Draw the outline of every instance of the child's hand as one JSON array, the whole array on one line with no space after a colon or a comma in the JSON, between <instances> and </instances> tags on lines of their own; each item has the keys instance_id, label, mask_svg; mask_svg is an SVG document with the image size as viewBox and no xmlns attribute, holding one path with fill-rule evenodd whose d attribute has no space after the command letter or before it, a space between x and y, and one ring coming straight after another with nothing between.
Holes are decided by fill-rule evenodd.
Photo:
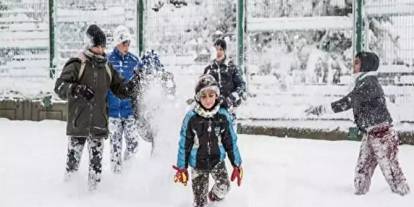
<instances>
[{"instance_id":1,"label":"child's hand","mask_svg":"<svg viewBox=\"0 0 414 207\"><path fill-rule=\"evenodd\" d=\"M188 174L188 170L185 168L181 169L176 166L173 165L172 167L177 171L174 177L174 182L179 182L183 184L185 186L187 185L188 179L189 178Z\"/></svg>"},{"instance_id":2,"label":"child's hand","mask_svg":"<svg viewBox=\"0 0 414 207\"><path fill-rule=\"evenodd\" d=\"M319 105L317 106L311 106L305 110L305 113L308 117L311 114L318 116L324 114L326 110L324 106L323 105Z\"/></svg>"},{"instance_id":3,"label":"child's hand","mask_svg":"<svg viewBox=\"0 0 414 207\"><path fill-rule=\"evenodd\" d=\"M237 167L234 167L233 170L231 177L231 181L234 181L237 177L237 185L240 186L241 184L241 183L243 176L243 170L241 166Z\"/></svg>"}]
</instances>

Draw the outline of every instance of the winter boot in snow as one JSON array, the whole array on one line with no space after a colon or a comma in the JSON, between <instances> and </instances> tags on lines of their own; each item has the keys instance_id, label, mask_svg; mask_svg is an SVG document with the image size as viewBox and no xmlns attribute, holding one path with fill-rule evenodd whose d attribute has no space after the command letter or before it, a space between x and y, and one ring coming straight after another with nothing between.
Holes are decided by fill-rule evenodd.
<instances>
[{"instance_id":1,"label":"winter boot in snow","mask_svg":"<svg viewBox=\"0 0 414 207\"><path fill-rule=\"evenodd\" d=\"M122 170L122 165L115 164L111 164L111 169L114 174L121 174Z\"/></svg>"},{"instance_id":2,"label":"winter boot in snow","mask_svg":"<svg viewBox=\"0 0 414 207\"><path fill-rule=\"evenodd\" d=\"M354 194L358 195L362 195L366 194L369 190L370 185L369 183L370 181L365 180L367 179L361 179L355 178L354 183L355 187L355 191Z\"/></svg>"},{"instance_id":3,"label":"winter boot in snow","mask_svg":"<svg viewBox=\"0 0 414 207\"><path fill-rule=\"evenodd\" d=\"M223 200L223 198L220 198L217 196L211 191L208 193L208 198L210 202L215 202Z\"/></svg>"},{"instance_id":4,"label":"winter boot in snow","mask_svg":"<svg viewBox=\"0 0 414 207\"><path fill-rule=\"evenodd\" d=\"M70 182L77 173L77 171L65 171L64 176L64 182Z\"/></svg>"},{"instance_id":5,"label":"winter boot in snow","mask_svg":"<svg viewBox=\"0 0 414 207\"><path fill-rule=\"evenodd\" d=\"M401 184L397 186L394 188L392 188L392 192L396 193L402 196L407 195L410 191L410 189L407 183L401 183Z\"/></svg>"},{"instance_id":6,"label":"winter boot in snow","mask_svg":"<svg viewBox=\"0 0 414 207\"><path fill-rule=\"evenodd\" d=\"M194 203L193 206L196 207L207 207L208 206L207 203L204 203L200 204Z\"/></svg>"},{"instance_id":7,"label":"winter boot in snow","mask_svg":"<svg viewBox=\"0 0 414 207\"><path fill-rule=\"evenodd\" d=\"M124 152L124 160L126 161L132 158L136 155L136 150L135 152L131 152L127 150Z\"/></svg>"},{"instance_id":8,"label":"winter boot in snow","mask_svg":"<svg viewBox=\"0 0 414 207\"><path fill-rule=\"evenodd\" d=\"M100 176L96 174L89 174L88 181L88 190L91 191L95 191L97 188L97 186L100 181Z\"/></svg>"}]
</instances>

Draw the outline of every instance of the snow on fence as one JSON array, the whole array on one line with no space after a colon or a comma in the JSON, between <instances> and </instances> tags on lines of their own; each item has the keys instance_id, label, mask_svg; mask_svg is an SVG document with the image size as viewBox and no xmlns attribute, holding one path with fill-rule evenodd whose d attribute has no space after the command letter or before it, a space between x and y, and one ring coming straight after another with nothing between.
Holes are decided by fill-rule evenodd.
<instances>
[{"instance_id":1,"label":"snow on fence","mask_svg":"<svg viewBox=\"0 0 414 207\"><path fill-rule=\"evenodd\" d=\"M247 30L250 32L262 32L285 31L296 31L319 30L349 30L353 28L353 20L351 17L341 16L322 16L318 17L290 17L268 18L247 18Z\"/></svg>"},{"instance_id":2,"label":"snow on fence","mask_svg":"<svg viewBox=\"0 0 414 207\"><path fill-rule=\"evenodd\" d=\"M414 3L410 0L404 0L392 1L386 0L388 1L369 1L366 3L364 8L367 15L372 16L393 16L410 15L410 16L414 15Z\"/></svg>"},{"instance_id":3,"label":"snow on fence","mask_svg":"<svg viewBox=\"0 0 414 207\"><path fill-rule=\"evenodd\" d=\"M13 77L15 78L29 77L48 78L49 44L49 34L48 17L47 0L36 0L28 2L20 2L5 0L0 3L0 7L4 8L0 10L0 77Z\"/></svg>"}]
</instances>

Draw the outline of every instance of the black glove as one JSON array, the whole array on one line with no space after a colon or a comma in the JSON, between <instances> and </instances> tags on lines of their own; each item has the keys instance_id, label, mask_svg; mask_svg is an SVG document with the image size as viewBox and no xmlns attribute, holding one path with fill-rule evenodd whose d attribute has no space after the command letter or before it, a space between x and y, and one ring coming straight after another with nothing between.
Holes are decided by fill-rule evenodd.
<instances>
[{"instance_id":1,"label":"black glove","mask_svg":"<svg viewBox=\"0 0 414 207\"><path fill-rule=\"evenodd\" d=\"M81 84L80 84L73 86L72 94L75 98L82 97L89 101L90 100L95 96L95 92L89 87L85 85Z\"/></svg>"},{"instance_id":2,"label":"black glove","mask_svg":"<svg viewBox=\"0 0 414 207\"><path fill-rule=\"evenodd\" d=\"M310 115L311 114L319 116L320 115L326 112L326 110L324 106L323 105L320 105L316 106L312 106L305 110L306 115Z\"/></svg>"},{"instance_id":3,"label":"black glove","mask_svg":"<svg viewBox=\"0 0 414 207\"><path fill-rule=\"evenodd\" d=\"M127 82L125 86L127 91L127 93L129 96L133 96L136 95L136 90L137 92L135 82L131 80L132 81Z\"/></svg>"},{"instance_id":4,"label":"black glove","mask_svg":"<svg viewBox=\"0 0 414 207\"><path fill-rule=\"evenodd\" d=\"M226 99L226 103L228 104L229 108L230 106L237 107L241 104L242 100L238 93L236 92L231 93Z\"/></svg>"},{"instance_id":5,"label":"black glove","mask_svg":"<svg viewBox=\"0 0 414 207\"><path fill-rule=\"evenodd\" d=\"M128 82L127 82L125 86L128 94L130 95L128 96L134 97L138 95L140 81L141 79L138 73L135 73L132 79Z\"/></svg>"}]
</instances>

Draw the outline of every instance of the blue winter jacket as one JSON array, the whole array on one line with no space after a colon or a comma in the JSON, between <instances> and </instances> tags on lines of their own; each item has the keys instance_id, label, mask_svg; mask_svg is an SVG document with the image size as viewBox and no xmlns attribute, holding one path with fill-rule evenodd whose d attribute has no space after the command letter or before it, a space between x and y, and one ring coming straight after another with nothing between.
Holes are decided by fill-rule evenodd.
<instances>
[{"instance_id":1,"label":"blue winter jacket","mask_svg":"<svg viewBox=\"0 0 414 207\"><path fill-rule=\"evenodd\" d=\"M233 127L232 118L226 108L220 108L211 118L204 117L194 109L187 113L184 119L180 133L180 138L177 159L177 167L182 169L190 166L193 168L200 170L211 170L216 164L225 159L226 152L233 167L240 166L242 161L240 155L239 149L237 145L237 135Z\"/></svg>"},{"instance_id":2,"label":"blue winter jacket","mask_svg":"<svg viewBox=\"0 0 414 207\"><path fill-rule=\"evenodd\" d=\"M133 76L136 69L142 67L142 64L139 58L129 52L123 56L122 55L119 50L115 47L113 51L110 54L108 60L113 66L113 67L124 80L126 82L130 80ZM109 116L115 118L126 118L129 116L134 114L134 108L133 110L132 100L129 98L124 99L120 99L113 94L111 90L110 92L109 90L107 98L109 109Z\"/></svg>"}]
</instances>

